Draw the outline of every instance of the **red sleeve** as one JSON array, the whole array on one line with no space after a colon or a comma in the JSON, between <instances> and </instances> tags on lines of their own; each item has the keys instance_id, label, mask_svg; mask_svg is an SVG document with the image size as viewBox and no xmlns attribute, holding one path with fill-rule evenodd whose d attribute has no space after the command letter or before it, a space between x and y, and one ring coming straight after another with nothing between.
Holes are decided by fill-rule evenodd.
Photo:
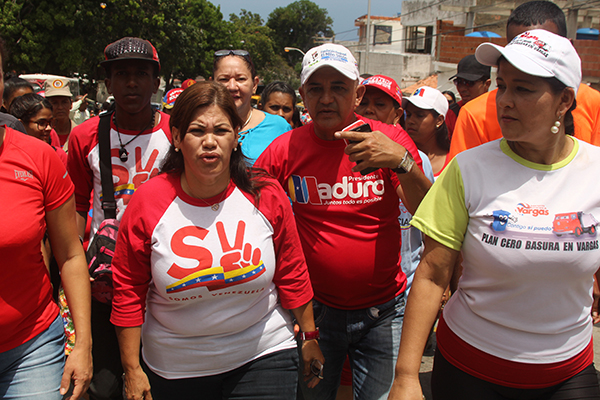
<instances>
[{"instance_id":1,"label":"red sleeve","mask_svg":"<svg viewBox=\"0 0 600 400\"><path fill-rule=\"evenodd\" d=\"M273 228L273 240L277 263L275 274L273 280L277 288L282 306L287 309L294 309L307 303L313 298L313 292L304 255L302 249L289 199L279 184L273 180L269 179L270 184L261 189L261 194L258 209L269 221Z\"/></svg>"},{"instance_id":2,"label":"red sleeve","mask_svg":"<svg viewBox=\"0 0 600 400\"><path fill-rule=\"evenodd\" d=\"M452 110L448 110L447 115L446 113L445 121L448 131L449 138L451 141L453 134L456 123L457 116Z\"/></svg>"},{"instance_id":3,"label":"red sleeve","mask_svg":"<svg viewBox=\"0 0 600 400\"><path fill-rule=\"evenodd\" d=\"M69 146L69 151L67 159L67 166L75 187L75 191L76 211L88 213L90 205L90 197L93 186L93 174L88 161L88 156L97 143L97 139L99 116L88 120L74 128L70 135Z\"/></svg>"},{"instance_id":4,"label":"red sleeve","mask_svg":"<svg viewBox=\"0 0 600 400\"><path fill-rule=\"evenodd\" d=\"M50 144L53 146L58 148L61 147L60 140L58 136L58 135L54 129L52 129L50 133L50 137L51 141Z\"/></svg>"},{"instance_id":5,"label":"red sleeve","mask_svg":"<svg viewBox=\"0 0 600 400\"><path fill-rule=\"evenodd\" d=\"M44 204L46 211L50 211L59 207L67 201L73 195L73 184L63 163L53 149L45 143L41 142L43 144L40 156L43 160L40 173L43 177L42 187L44 191ZM31 148L27 151L33 156Z\"/></svg>"},{"instance_id":6,"label":"red sleeve","mask_svg":"<svg viewBox=\"0 0 600 400\"><path fill-rule=\"evenodd\" d=\"M146 298L151 278L151 264L150 260L151 252L150 240L152 231L145 218L148 214L148 204L144 207L143 197L145 192L142 185L132 198L121 220L114 257L112 262L113 280L114 289L113 294L111 321L115 326L130 327L142 325L145 319Z\"/></svg>"},{"instance_id":7,"label":"red sleeve","mask_svg":"<svg viewBox=\"0 0 600 400\"><path fill-rule=\"evenodd\" d=\"M287 177L282 176L284 169L282 163L286 163L282 156L288 152L282 147L289 143L289 137L294 130L287 132L277 138L263 151L254 164L254 167L264 169L282 185ZM304 127L298 129L305 128Z\"/></svg>"}]
</instances>

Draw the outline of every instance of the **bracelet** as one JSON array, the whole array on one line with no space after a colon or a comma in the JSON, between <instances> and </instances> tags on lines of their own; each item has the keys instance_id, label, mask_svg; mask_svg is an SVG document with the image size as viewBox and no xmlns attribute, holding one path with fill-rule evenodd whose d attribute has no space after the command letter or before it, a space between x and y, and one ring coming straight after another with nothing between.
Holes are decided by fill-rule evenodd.
<instances>
[{"instance_id":1,"label":"bracelet","mask_svg":"<svg viewBox=\"0 0 600 400\"><path fill-rule=\"evenodd\" d=\"M300 339L304 341L311 340L320 339L319 328L317 327L315 331L307 332L301 332L300 335Z\"/></svg>"},{"instance_id":2,"label":"bracelet","mask_svg":"<svg viewBox=\"0 0 600 400\"><path fill-rule=\"evenodd\" d=\"M409 172L412 168L414 164L414 160L412 156L409 152L410 151L406 150L397 168L392 168L391 170L399 174L403 174Z\"/></svg>"}]
</instances>

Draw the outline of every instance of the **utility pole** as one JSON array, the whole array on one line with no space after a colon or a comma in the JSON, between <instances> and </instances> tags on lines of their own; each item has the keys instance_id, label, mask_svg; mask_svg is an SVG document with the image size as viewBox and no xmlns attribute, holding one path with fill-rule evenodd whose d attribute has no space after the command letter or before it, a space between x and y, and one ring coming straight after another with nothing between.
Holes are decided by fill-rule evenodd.
<instances>
[{"instance_id":1,"label":"utility pole","mask_svg":"<svg viewBox=\"0 0 600 400\"><path fill-rule=\"evenodd\" d=\"M371 0L368 0L368 6L367 23L366 44L365 68L366 69L362 72L364 73L368 73L369 57L370 48L371 28L370 18L371 16Z\"/></svg>"}]
</instances>

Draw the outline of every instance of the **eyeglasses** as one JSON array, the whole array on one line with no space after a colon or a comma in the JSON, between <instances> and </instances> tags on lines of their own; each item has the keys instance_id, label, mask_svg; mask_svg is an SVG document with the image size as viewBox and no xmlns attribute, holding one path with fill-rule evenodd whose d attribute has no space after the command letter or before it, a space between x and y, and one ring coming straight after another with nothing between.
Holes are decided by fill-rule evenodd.
<instances>
[{"instance_id":1,"label":"eyeglasses","mask_svg":"<svg viewBox=\"0 0 600 400\"><path fill-rule=\"evenodd\" d=\"M39 130L45 130L47 127L52 126L53 120L41 119L37 121L33 121L37 126Z\"/></svg>"},{"instance_id":2,"label":"eyeglasses","mask_svg":"<svg viewBox=\"0 0 600 400\"><path fill-rule=\"evenodd\" d=\"M480 80L472 81L466 80L462 78L457 78L453 80L453 83L457 86L462 85L470 87L474 85L475 83L479 81Z\"/></svg>"},{"instance_id":3,"label":"eyeglasses","mask_svg":"<svg viewBox=\"0 0 600 400\"><path fill-rule=\"evenodd\" d=\"M237 49L239 50L219 50L214 53L215 57L223 57L231 55L239 56L249 58L251 54L247 51L245 50L241 50Z\"/></svg>"}]
</instances>

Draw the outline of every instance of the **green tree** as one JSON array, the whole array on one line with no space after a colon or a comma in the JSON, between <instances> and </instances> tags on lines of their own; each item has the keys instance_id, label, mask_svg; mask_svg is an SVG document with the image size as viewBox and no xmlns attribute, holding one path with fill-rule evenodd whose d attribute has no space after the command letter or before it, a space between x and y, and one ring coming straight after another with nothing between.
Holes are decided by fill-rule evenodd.
<instances>
[{"instance_id":1,"label":"green tree","mask_svg":"<svg viewBox=\"0 0 600 400\"><path fill-rule=\"evenodd\" d=\"M275 80L281 80L297 86L299 81L295 72L278 53L273 31L267 26L263 25L264 21L258 14L242 9L239 15L230 14L230 23L235 32L232 38L231 48L240 48L248 51L251 55L257 71L257 73L264 83L268 83Z\"/></svg>"},{"instance_id":2,"label":"green tree","mask_svg":"<svg viewBox=\"0 0 600 400\"><path fill-rule=\"evenodd\" d=\"M283 55L285 46L298 48L305 52L314 46L314 37L329 37L333 36L332 26L333 22L326 9L321 8L316 4L309 0L300 0L283 7L279 7L272 11L268 18L267 25L274 33L273 37L277 44L278 52ZM290 52L287 56L291 63L300 59L300 53L294 54Z\"/></svg>"},{"instance_id":3,"label":"green tree","mask_svg":"<svg viewBox=\"0 0 600 400\"><path fill-rule=\"evenodd\" d=\"M103 51L107 44L126 36L135 36L150 40L157 49L161 59L162 73L168 80L178 77L194 77L199 74L208 74L212 68L212 53L230 42L232 33L229 22L224 21L220 8L205 0L64 0L60 1L36 0L6 0L0 7L0 34L4 39L10 53L6 70L18 72L39 72L71 75L76 72L98 78L103 76L99 63L103 58Z\"/></svg>"}]
</instances>

